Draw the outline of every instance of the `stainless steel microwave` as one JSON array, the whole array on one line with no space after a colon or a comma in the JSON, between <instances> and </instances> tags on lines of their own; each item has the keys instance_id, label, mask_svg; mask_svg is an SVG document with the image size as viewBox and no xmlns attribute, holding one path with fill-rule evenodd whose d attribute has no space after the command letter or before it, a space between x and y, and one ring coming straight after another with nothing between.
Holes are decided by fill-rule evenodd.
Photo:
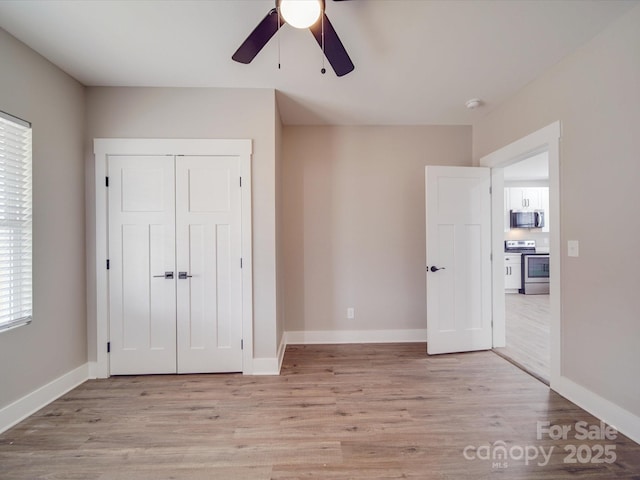
<instances>
[{"instance_id":1,"label":"stainless steel microwave","mask_svg":"<svg viewBox=\"0 0 640 480\"><path fill-rule=\"evenodd\" d=\"M543 210L523 211L515 210L511 210L510 215L510 224L511 228L544 228L545 216Z\"/></svg>"}]
</instances>

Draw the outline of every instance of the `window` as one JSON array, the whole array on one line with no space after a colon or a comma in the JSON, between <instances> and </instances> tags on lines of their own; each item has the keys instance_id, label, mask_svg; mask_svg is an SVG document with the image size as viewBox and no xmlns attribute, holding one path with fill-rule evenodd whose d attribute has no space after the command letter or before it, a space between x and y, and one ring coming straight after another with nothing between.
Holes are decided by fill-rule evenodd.
<instances>
[{"instance_id":1,"label":"window","mask_svg":"<svg viewBox=\"0 0 640 480\"><path fill-rule=\"evenodd\" d=\"M0 111L0 331L30 323L32 316L32 170L31 149L32 141L31 124Z\"/></svg>"}]
</instances>

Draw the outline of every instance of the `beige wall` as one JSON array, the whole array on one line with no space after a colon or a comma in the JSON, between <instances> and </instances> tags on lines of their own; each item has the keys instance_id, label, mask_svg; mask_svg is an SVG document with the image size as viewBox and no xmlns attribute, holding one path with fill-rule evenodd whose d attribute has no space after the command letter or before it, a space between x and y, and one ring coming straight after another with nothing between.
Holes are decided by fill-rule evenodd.
<instances>
[{"instance_id":1,"label":"beige wall","mask_svg":"<svg viewBox=\"0 0 640 480\"><path fill-rule=\"evenodd\" d=\"M283 197L285 270L285 323L287 331L417 329L426 328L424 165L471 165L471 128L466 126L386 127L305 127L284 126L284 143ZM346 320L346 307L355 307L355 320Z\"/></svg>"},{"instance_id":2,"label":"beige wall","mask_svg":"<svg viewBox=\"0 0 640 480\"><path fill-rule=\"evenodd\" d=\"M84 88L69 76L5 32L0 29L0 109L31 122L33 127L33 321L30 325L0 333L0 408L35 390L64 374L86 363L84 208L84 170L82 148L84 121Z\"/></svg>"},{"instance_id":3,"label":"beige wall","mask_svg":"<svg viewBox=\"0 0 640 480\"><path fill-rule=\"evenodd\" d=\"M87 195L87 222L88 226L87 247L91 259L95 252L94 163L92 140L99 137L152 138L248 138L253 140L252 175L254 306L254 357L274 358L276 354L276 252L275 203L275 94L273 90L261 89L157 88L122 88L92 87L87 89L87 130L85 148ZM90 288L88 293L90 349L95 341L95 292ZM88 261L88 279L93 279L93 263ZM95 351L89 350L89 360L95 360Z\"/></svg>"},{"instance_id":4,"label":"beige wall","mask_svg":"<svg viewBox=\"0 0 640 480\"><path fill-rule=\"evenodd\" d=\"M637 298L640 291L640 258L636 252L640 236L637 191L640 184L640 7L638 6L579 51L567 58L502 106L474 125L473 136L474 160L557 120L561 120L562 132L560 159L562 302L562 375L635 414L640 415L640 312ZM566 240L579 240L580 258L568 258L566 254Z\"/></svg>"}]
</instances>

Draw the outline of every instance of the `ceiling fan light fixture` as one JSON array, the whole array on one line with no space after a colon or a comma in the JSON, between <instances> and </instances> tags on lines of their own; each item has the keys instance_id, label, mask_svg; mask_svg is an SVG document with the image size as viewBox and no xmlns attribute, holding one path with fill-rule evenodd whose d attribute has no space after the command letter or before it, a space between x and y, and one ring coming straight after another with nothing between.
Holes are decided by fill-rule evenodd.
<instances>
[{"instance_id":1,"label":"ceiling fan light fixture","mask_svg":"<svg viewBox=\"0 0 640 480\"><path fill-rule=\"evenodd\" d=\"M280 0L279 5L280 13L285 22L294 27L301 29L308 28L317 22L322 12L321 0Z\"/></svg>"}]
</instances>

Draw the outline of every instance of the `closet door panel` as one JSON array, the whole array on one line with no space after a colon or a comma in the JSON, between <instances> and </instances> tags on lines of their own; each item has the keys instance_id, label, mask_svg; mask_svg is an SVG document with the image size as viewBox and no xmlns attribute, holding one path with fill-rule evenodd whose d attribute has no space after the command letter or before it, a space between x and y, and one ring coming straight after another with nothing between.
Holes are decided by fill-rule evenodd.
<instances>
[{"instance_id":1,"label":"closet door panel","mask_svg":"<svg viewBox=\"0 0 640 480\"><path fill-rule=\"evenodd\" d=\"M110 366L111 374L176 373L176 360L175 279L165 277L165 272L175 272L175 182L173 157L141 156L109 156L108 161L109 184L108 193L109 237L109 290Z\"/></svg>"},{"instance_id":2,"label":"closet door panel","mask_svg":"<svg viewBox=\"0 0 640 480\"><path fill-rule=\"evenodd\" d=\"M176 157L176 220L177 270L184 273L184 278L177 280L177 299L178 373L223 372L242 372L242 362L241 231L241 208L239 164L237 158L229 157Z\"/></svg>"}]
</instances>

